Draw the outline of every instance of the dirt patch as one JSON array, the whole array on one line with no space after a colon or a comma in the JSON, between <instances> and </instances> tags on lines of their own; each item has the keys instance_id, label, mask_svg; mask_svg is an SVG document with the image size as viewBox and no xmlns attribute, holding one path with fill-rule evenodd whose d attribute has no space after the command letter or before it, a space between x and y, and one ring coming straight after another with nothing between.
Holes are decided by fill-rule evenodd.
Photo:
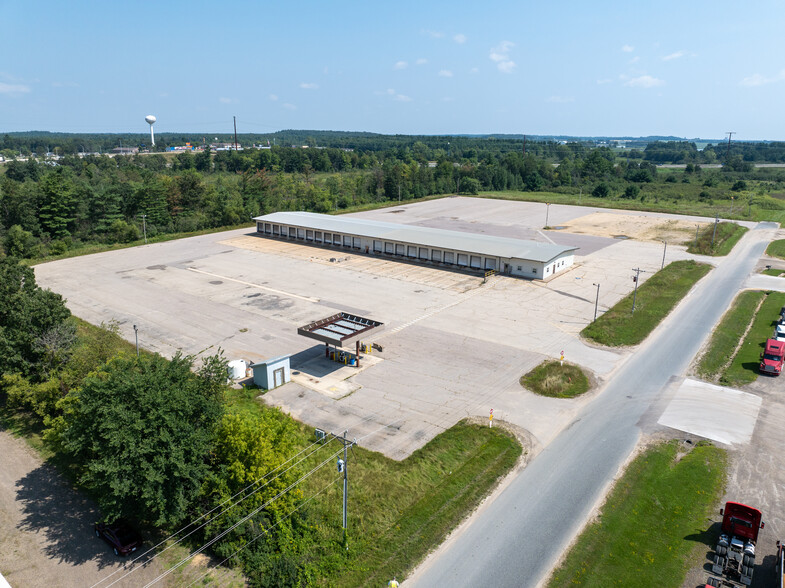
<instances>
[{"instance_id":1,"label":"dirt patch","mask_svg":"<svg viewBox=\"0 0 785 588\"><path fill-rule=\"evenodd\" d=\"M697 224L703 228L708 224L676 219L663 220L659 217L628 214L619 214L604 212L597 212L572 220L564 225L566 231L573 233L616 238L621 235L627 238L643 241L664 241L682 244L694 239Z\"/></svg>"}]
</instances>

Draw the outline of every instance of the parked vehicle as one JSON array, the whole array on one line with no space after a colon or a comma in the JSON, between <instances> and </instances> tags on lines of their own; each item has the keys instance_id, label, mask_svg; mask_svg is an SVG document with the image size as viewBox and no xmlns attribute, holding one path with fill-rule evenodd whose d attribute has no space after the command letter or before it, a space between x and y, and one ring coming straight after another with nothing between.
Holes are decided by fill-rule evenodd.
<instances>
[{"instance_id":1,"label":"parked vehicle","mask_svg":"<svg viewBox=\"0 0 785 588\"><path fill-rule=\"evenodd\" d=\"M778 574L778 584L779 588L785 588L785 546L781 541L777 541L778 552L777 553L776 570Z\"/></svg>"},{"instance_id":2,"label":"parked vehicle","mask_svg":"<svg viewBox=\"0 0 785 588\"><path fill-rule=\"evenodd\" d=\"M761 356L759 369L760 373L772 375L779 375L781 372L785 363L785 340L767 339L764 352Z\"/></svg>"},{"instance_id":3,"label":"parked vehicle","mask_svg":"<svg viewBox=\"0 0 785 588\"><path fill-rule=\"evenodd\" d=\"M712 573L723 576L723 580L727 583L735 581L747 586L751 585L755 562L755 549L759 532L765 525L761 520L761 510L736 502L727 502L724 508L719 511L723 516L720 536L716 546Z\"/></svg>"},{"instance_id":4,"label":"parked vehicle","mask_svg":"<svg viewBox=\"0 0 785 588\"><path fill-rule=\"evenodd\" d=\"M94 524L94 530L97 537L101 538L109 544L113 549L114 554L118 556L125 556L137 550L142 545L142 538L125 520L119 520L110 524L99 522Z\"/></svg>"}]
</instances>

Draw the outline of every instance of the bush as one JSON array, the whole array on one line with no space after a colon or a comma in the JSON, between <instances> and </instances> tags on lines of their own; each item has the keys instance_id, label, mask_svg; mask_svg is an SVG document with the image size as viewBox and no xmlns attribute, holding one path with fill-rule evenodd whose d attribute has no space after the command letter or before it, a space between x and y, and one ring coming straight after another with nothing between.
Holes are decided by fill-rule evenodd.
<instances>
[{"instance_id":1,"label":"bush","mask_svg":"<svg viewBox=\"0 0 785 588\"><path fill-rule=\"evenodd\" d=\"M610 194L610 189L607 183L601 182L596 186L592 192L592 196L599 198L607 198Z\"/></svg>"}]
</instances>

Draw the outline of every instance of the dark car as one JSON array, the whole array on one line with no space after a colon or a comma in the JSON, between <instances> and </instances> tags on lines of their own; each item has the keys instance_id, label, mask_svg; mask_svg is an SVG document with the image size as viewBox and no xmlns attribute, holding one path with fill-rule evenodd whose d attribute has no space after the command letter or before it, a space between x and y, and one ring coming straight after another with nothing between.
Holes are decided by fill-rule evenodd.
<instances>
[{"instance_id":1,"label":"dark car","mask_svg":"<svg viewBox=\"0 0 785 588\"><path fill-rule=\"evenodd\" d=\"M125 556L137 550L142 543L141 537L126 521L118 520L111 524L99 522L94 525L95 534L107 542L113 549L115 555L121 555Z\"/></svg>"}]
</instances>

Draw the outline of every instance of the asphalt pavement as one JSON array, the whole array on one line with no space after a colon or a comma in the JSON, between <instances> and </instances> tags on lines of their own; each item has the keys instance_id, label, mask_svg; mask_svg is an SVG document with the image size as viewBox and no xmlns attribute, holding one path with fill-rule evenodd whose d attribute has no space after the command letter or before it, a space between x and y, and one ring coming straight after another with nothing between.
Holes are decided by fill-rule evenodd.
<instances>
[{"instance_id":1,"label":"asphalt pavement","mask_svg":"<svg viewBox=\"0 0 785 588\"><path fill-rule=\"evenodd\" d=\"M745 236L726 259L694 288L676 309L610 379L603 391L580 411L574 421L553 440L501 494L431 556L405 584L421 587L462 586L526 587L540 584L604 496L611 483L633 451L640 437L642 419L672 377L683 375L701 345L742 286L777 229L775 223L761 223Z\"/></svg>"}]
</instances>

